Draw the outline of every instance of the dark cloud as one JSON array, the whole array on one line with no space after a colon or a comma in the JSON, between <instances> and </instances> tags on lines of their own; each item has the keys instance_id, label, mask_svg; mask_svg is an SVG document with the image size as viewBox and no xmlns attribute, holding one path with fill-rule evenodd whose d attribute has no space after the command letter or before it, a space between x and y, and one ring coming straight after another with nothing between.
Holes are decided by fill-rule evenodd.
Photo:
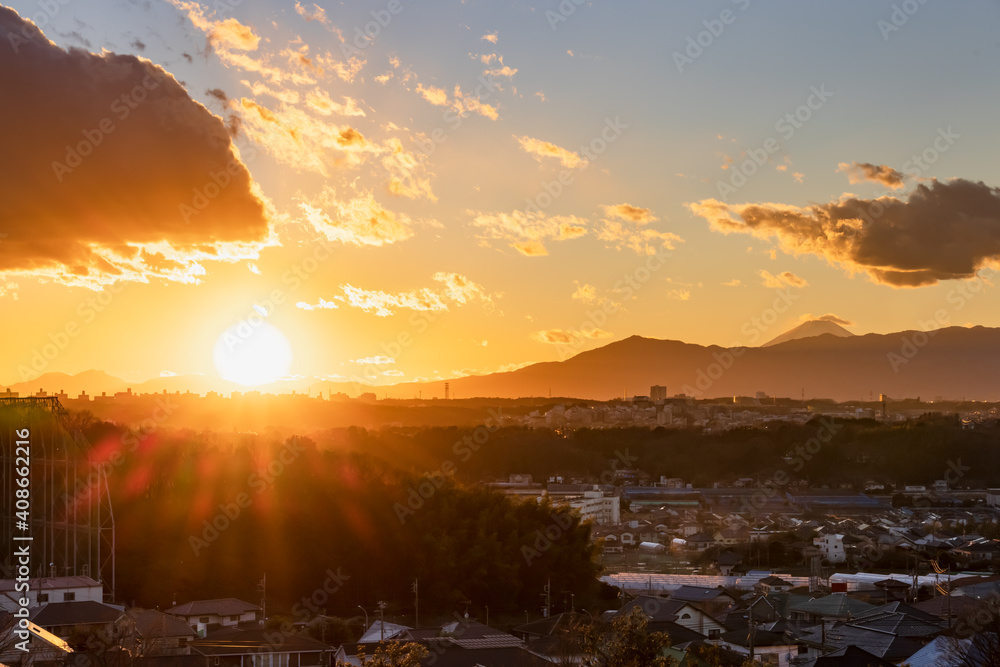
<instances>
[{"instance_id":1,"label":"dark cloud","mask_svg":"<svg viewBox=\"0 0 1000 667\"><path fill-rule=\"evenodd\" d=\"M183 51L182 56L189 64L194 62L193 61L193 57L188 53Z\"/></svg>"},{"instance_id":2,"label":"dark cloud","mask_svg":"<svg viewBox=\"0 0 1000 667\"><path fill-rule=\"evenodd\" d=\"M78 31L72 31L67 33L60 33L60 37L61 36L67 39L70 39L88 48L92 48L91 42L86 38Z\"/></svg>"},{"instance_id":3,"label":"dark cloud","mask_svg":"<svg viewBox=\"0 0 1000 667\"><path fill-rule=\"evenodd\" d=\"M10 9L0 6L0 90L18 92L0 103L0 135L6 167L0 183L0 228L10 235L0 245L0 271L29 273L69 284L94 286L114 280L143 280L154 277L189 281L200 272L199 259L232 259L253 254L270 237L268 214L244 165L235 155L224 122L192 99L169 73L145 59L111 53L97 55L75 48L67 52L47 40L37 28Z\"/></svg>"},{"instance_id":4,"label":"dark cloud","mask_svg":"<svg viewBox=\"0 0 1000 667\"><path fill-rule=\"evenodd\" d=\"M904 187L903 175L898 171L886 165L876 165L869 163L851 162L853 163L840 163L837 171L847 173L849 182L853 184L867 181L879 183L884 186L893 189L900 189Z\"/></svg>"},{"instance_id":5,"label":"dark cloud","mask_svg":"<svg viewBox=\"0 0 1000 667\"><path fill-rule=\"evenodd\" d=\"M206 94L214 98L220 102L224 106L228 104L229 98L225 92L218 88L214 88L206 90Z\"/></svg>"},{"instance_id":6,"label":"dark cloud","mask_svg":"<svg viewBox=\"0 0 1000 667\"><path fill-rule=\"evenodd\" d=\"M147 45L139 39L137 38L130 43L131 47L139 51L145 51Z\"/></svg>"},{"instance_id":7,"label":"dark cloud","mask_svg":"<svg viewBox=\"0 0 1000 667\"><path fill-rule=\"evenodd\" d=\"M803 208L771 203L732 205L712 199L688 205L692 211L708 220L713 228L724 233L747 233L762 238L777 238L786 252L815 254L852 271L864 271L877 282L899 287L932 285L942 280L972 278L980 267L1000 259L1000 190L979 182L956 179L948 182L933 181L918 185L908 198L883 197L875 199L845 198L837 202Z\"/></svg>"}]
</instances>

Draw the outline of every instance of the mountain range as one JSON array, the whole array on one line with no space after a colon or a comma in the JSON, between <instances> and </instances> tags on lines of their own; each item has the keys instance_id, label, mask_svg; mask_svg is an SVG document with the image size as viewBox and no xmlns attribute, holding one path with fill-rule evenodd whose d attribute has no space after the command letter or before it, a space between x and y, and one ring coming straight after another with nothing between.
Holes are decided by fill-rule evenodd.
<instances>
[{"instance_id":1,"label":"mountain range","mask_svg":"<svg viewBox=\"0 0 1000 667\"><path fill-rule=\"evenodd\" d=\"M950 327L929 332L907 331L885 334L854 335L833 323L824 322L822 327L799 327L797 335L783 341L776 339L760 347L726 348L635 336L575 355L564 361L536 363L514 371L449 379L451 398L492 397L566 396L604 400L627 395L647 395L652 385L666 386L668 395L682 394L700 398L764 394L781 397L829 398L839 401L877 398L880 393L892 398L1000 399L1000 328ZM194 393L246 391L244 387L208 376L172 376L132 385L98 370L77 374L47 373L31 381L9 387L25 396L41 389L51 392L63 390L75 397L83 389L91 395L124 391L127 386L139 394L190 390ZM375 391L380 398L444 397L444 381L400 384L369 388L359 384L302 379L294 383L276 383L259 389L264 392L343 392L355 396L361 391Z\"/></svg>"}]
</instances>

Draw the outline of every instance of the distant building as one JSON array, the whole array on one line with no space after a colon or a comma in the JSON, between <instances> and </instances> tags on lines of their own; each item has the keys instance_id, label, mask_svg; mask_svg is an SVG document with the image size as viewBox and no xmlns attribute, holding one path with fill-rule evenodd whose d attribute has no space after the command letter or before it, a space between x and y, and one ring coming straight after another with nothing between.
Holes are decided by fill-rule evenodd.
<instances>
[{"instance_id":1,"label":"distant building","mask_svg":"<svg viewBox=\"0 0 1000 667\"><path fill-rule=\"evenodd\" d=\"M184 619L200 636L204 636L210 626L232 627L240 623L257 621L261 610L259 606L233 598L224 598L189 602L166 610L167 613Z\"/></svg>"},{"instance_id":2,"label":"distant building","mask_svg":"<svg viewBox=\"0 0 1000 667\"><path fill-rule=\"evenodd\" d=\"M667 396L667 387L659 385L653 385L650 389L650 400L655 402L660 401L666 400Z\"/></svg>"},{"instance_id":3,"label":"distant building","mask_svg":"<svg viewBox=\"0 0 1000 667\"><path fill-rule=\"evenodd\" d=\"M832 564L842 563L846 561L846 554L844 548L843 540L844 536L840 534L827 534L813 538L813 545L818 547L821 553L821 557Z\"/></svg>"}]
</instances>

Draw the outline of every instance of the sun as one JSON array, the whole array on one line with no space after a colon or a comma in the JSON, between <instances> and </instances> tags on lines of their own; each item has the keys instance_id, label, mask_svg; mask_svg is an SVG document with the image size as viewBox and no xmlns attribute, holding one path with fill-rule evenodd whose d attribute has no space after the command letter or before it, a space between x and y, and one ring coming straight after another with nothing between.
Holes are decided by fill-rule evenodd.
<instances>
[{"instance_id":1,"label":"sun","mask_svg":"<svg viewBox=\"0 0 1000 667\"><path fill-rule=\"evenodd\" d=\"M276 381L289 372L292 359L292 350L288 339L274 326L266 322L260 322L254 325L243 321L230 327L219 336L213 348L213 358L216 369L222 378L245 386L256 386Z\"/></svg>"}]
</instances>

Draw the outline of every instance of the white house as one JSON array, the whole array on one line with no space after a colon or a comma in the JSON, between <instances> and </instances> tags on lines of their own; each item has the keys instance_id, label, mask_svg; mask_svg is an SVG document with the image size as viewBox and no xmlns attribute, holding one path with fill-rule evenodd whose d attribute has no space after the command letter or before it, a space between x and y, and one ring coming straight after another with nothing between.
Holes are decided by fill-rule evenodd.
<instances>
[{"instance_id":1,"label":"white house","mask_svg":"<svg viewBox=\"0 0 1000 667\"><path fill-rule=\"evenodd\" d=\"M813 538L813 544L820 549L822 558L832 564L841 563L846 562L846 555L843 543L844 534L826 534Z\"/></svg>"},{"instance_id":2,"label":"white house","mask_svg":"<svg viewBox=\"0 0 1000 667\"><path fill-rule=\"evenodd\" d=\"M236 626L240 623L256 621L261 611L261 607L233 598L196 601L190 602L167 609L166 613L182 618L192 627L199 636L205 636L208 626L215 625L226 627Z\"/></svg>"},{"instance_id":3,"label":"white house","mask_svg":"<svg viewBox=\"0 0 1000 667\"><path fill-rule=\"evenodd\" d=\"M46 577L32 578L27 582L30 588L27 593L17 590L17 582L13 579L0 579L0 609L10 612L16 611L19 607L18 600L26 596L29 601L29 608L34 608L42 604L53 602L91 601L103 603L103 585L88 576L67 576L65 577Z\"/></svg>"}]
</instances>

